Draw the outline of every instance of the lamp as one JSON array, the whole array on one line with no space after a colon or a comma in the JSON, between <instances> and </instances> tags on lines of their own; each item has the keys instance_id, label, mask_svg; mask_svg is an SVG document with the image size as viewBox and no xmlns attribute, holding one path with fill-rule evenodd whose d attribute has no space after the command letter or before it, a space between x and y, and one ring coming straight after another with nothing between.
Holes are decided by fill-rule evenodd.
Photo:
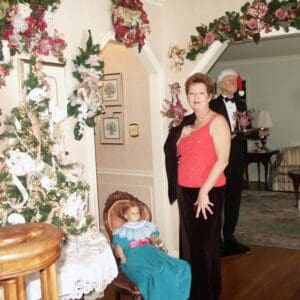
<instances>
[{"instance_id":1,"label":"lamp","mask_svg":"<svg viewBox=\"0 0 300 300\"><path fill-rule=\"evenodd\" d=\"M270 132L269 127L270 129L273 125L273 123L270 115L269 112L265 111L259 111L255 113L252 123L253 128L257 128L261 130L259 130L259 135L261 142L262 146L260 150L266 151L269 149L266 147L267 137Z\"/></svg>"}]
</instances>

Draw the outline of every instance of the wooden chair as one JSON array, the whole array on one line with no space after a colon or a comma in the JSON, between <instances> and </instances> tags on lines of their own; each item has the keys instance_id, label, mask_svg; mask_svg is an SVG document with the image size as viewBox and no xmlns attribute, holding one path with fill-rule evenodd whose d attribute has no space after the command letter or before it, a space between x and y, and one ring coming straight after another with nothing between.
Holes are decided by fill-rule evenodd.
<instances>
[{"instance_id":1,"label":"wooden chair","mask_svg":"<svg viewBox=\"0 0 300 300\"><path fill-rule=\"evenodd\" d=\"M129 201L135 201L141 208L141 218L151 222L151 212L147 205L141 201L129 194L125 192L116 191L109 196L106 202L103 214L105 225L105 227L111 242L112 240L112 235L113 231L122 225L125 221L120 215L120 209L123 205ZM141 294L137 286L133 282L129 280L119 267L119 273L116 279L111 283L114 285L116 292L116 299L120 300L121 295L124 294L131 295L132 299L139 300L143 299Z\"/></svg>"},{"instance_id":2,"label":"wooden chair","mask_svg":"<svg viewBox=\"0 0 300 300\"><path fill-rule=\"evenodd\" d=\"M11 225L0 228L0 285L4 287L4 300L26 300L25 275L38 271L40 273L41 287L42 300L58 300L58 290L57 286L55 262L59 257L61 253L61 242L64 236L62 230L52 225L44 223L27 223L25 224Z\"/></svg>"}]
</instances>

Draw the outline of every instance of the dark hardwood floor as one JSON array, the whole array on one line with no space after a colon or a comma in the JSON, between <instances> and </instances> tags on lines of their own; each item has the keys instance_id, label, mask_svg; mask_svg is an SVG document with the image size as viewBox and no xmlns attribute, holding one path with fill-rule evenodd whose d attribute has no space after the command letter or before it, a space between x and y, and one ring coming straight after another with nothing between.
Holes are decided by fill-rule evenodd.
<instances>
[{"instance_id":1,"label":"dark hardwood floor","mask_svg":"<svg viewBox=\"0 0 300 300\"><path fill-rule=\"evenodd\" d=\"M220 300L300 300L300 251L287 249L266 247L252 246L250 254L236 255L222 258L222 282L223 286ZM104 297L100 300L115 300L114 288L110 285L105 291ZM131 300L130 297L123 296L121 300Z\"/></svg>"}]
</instances>

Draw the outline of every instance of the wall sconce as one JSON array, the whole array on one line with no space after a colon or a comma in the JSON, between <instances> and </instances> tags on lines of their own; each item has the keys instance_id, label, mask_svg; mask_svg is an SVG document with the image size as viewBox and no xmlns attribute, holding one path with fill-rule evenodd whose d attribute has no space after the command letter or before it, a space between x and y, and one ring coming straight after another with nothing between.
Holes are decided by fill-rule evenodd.
<instances>
[{"instance_id":1,"label":"wall sconce","mask_svg":"<svg viewBox=\"0 0 300 300\"><path fill-rule=\"evenodd\" d=\"M129 135L132 137L138 137L139 135L138 128L138 124L136 123L132 123L130 124L129 125Z\"/></svg>"}]
</instances>

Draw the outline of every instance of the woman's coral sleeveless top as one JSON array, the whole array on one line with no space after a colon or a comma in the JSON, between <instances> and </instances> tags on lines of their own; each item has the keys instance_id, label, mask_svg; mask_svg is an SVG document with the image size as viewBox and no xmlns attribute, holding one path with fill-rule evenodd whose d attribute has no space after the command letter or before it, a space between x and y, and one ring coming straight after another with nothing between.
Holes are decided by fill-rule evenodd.
<instances>
[{"instance_id":1,"label":"woman's coral sleeveless top","mask_svg":"<svg viewBox=\"0 0 300 300\"><path fill-rule=\"evenodd\" d=\"M179 155L178 176L178 181L179 185L186 187L197 188L201 187L207 178L209 174L211 169L216 162L217 158L212 136L210 134L210 124L214 118L212 118L207 124L191 133L189 136L182 138L177 147L177 151ZM216 182L214 187L219 187L225 185L226 178L223 172Z\"/></svg>"}]
</instances>

